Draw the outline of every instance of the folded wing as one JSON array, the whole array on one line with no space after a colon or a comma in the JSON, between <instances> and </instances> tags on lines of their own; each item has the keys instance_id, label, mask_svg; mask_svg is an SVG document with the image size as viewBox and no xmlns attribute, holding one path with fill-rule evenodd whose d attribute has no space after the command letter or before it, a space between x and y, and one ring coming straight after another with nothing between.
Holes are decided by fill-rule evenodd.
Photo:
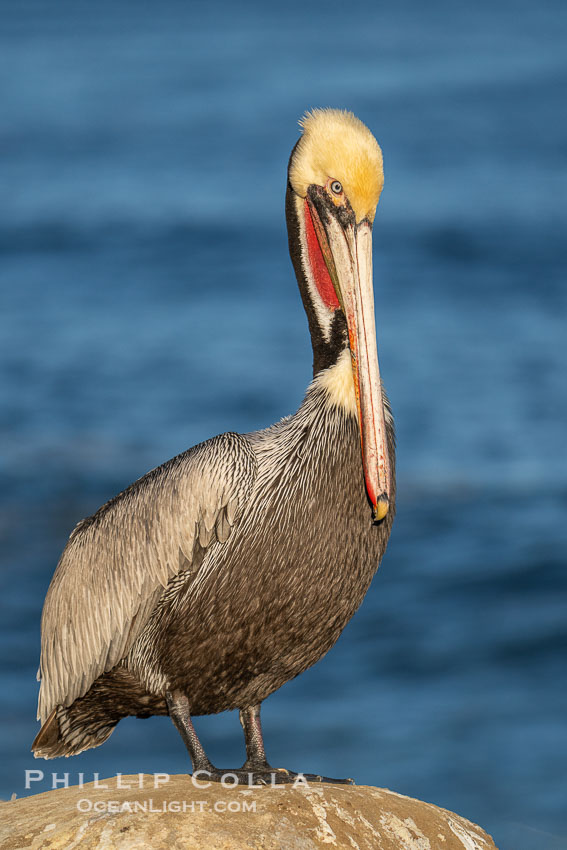
<instances>
[{"instance_id":1,"label":"folded wing","mask_svg":"<svg viewBox=\"0 0 567 850\"><path fill-rule=\"evenodd\" d=\"M97 677L115 666L127 654L149 618L163 590L174 575L189 568L197 550L227 541L248 500L256 474L256 458L248 440L240 435L227 433L201 444L148 473L77 526L71 535L50 584L43 609L38 718L43 724L56 705L68 706L87 692Z\"/></svg>"}]
</instances>

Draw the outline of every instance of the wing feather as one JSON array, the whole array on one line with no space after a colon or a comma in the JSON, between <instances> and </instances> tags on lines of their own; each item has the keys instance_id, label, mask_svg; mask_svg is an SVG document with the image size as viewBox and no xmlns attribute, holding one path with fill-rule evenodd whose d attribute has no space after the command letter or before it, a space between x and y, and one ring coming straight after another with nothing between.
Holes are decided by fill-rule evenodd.
<instances>
[{"instance_id":1,"label":"wing feather","mask_svg":"<svg viewBox=\"0 0 567 850\"><path fill-rule=\"evenodd\" d=\"M87 692L97 677L114 667L127 654L146 623L170 579L202 555L202 550L214 543L225 543L242 512L250 494L256 473L256 457L246 437L228 433L203 443L150 472L101 508L95 515L80 522L72 533L51 581L43 608L38 718L44 723L56 705L69 705Z\"/></svg>"}]
</instances>

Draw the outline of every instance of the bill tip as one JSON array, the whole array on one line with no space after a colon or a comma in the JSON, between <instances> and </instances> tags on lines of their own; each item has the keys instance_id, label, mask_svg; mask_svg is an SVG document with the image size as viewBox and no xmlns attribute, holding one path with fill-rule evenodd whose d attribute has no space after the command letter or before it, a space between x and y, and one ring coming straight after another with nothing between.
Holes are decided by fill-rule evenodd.
<instances>
[{"instance_id":1,"label":"bill tip","mask_svg":"<svg viewBox=\"0 0 567 850\"><path fill-rule=\"evenodd\" d=\"M377 522L381 521L387 515L389 508L389 501L387 495L383 495L378 498L377 503L373 507L373 520Z\"/></svg>"}]
</instances>

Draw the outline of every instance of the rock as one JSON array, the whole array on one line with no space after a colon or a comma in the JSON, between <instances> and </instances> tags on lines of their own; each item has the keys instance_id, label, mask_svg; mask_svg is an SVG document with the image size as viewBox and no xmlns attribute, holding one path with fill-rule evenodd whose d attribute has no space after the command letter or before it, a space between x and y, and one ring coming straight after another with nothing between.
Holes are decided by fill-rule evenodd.
<instances>
[{"instance_id":1,"label":"rock","mask_svg":"<svg viewBox=\"0 0 567 850\"><path fill-rule=\"evenodd\" d=\"M429 804L379 788L312 783L304 787L278 786L249 789L245 786L226 788L218 784L200 787L187 775L171 776L157 774L128 776L68 788L2 803L0 807L0 850L142 850L306 850L325 847L361 850L495 850L494 842L482 829L457 815Z\"/></svg>"}]
</instances>

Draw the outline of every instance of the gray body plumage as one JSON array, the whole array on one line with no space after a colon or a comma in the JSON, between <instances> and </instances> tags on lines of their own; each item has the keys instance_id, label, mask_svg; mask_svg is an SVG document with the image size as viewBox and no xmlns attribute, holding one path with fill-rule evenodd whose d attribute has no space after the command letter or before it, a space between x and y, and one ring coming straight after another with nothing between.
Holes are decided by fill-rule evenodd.
<instances>
[{"instance_id":1,"label":"gray body plumage","mask_svg":"<svg viewBox=\"0 0 567 850\"><path fill-rule=\"evenodd\" d=\"M82 523L73 531L50 586L42 619L41 689L38 714L44 724L53 711L59 734L35 754L49 756L75 753L104 742L121 716L168 713L163 694L176 688L188 694L192 714L205 714L254 705L314 663L329 650L362 601L386 546L394 511L379 525L371 523L362 467L357 418L334 403L316 377L298 413L265 430L245 435L225 434L200 445L149 473ZM392 421L388 414L389 449L393 463L394 446Z\"/></svg>"}]
</instances>

